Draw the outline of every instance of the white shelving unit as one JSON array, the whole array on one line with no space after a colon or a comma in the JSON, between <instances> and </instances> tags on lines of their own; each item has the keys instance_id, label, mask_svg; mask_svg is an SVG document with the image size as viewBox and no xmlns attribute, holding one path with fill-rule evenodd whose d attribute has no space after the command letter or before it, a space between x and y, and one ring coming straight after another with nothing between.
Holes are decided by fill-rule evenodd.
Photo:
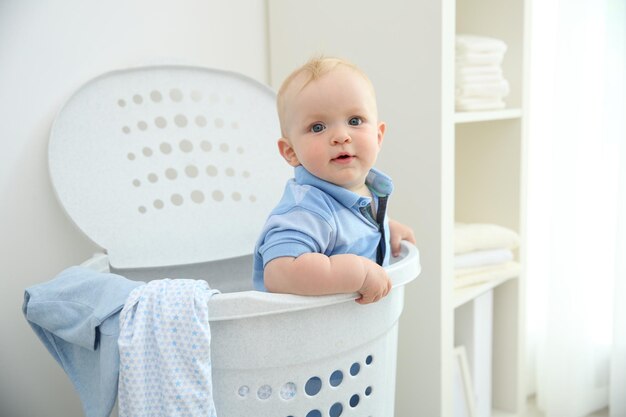
<instances>
[{"instance_id":1,"label":"white shelving unit","mask_svg":"<svg viewBox=\"0 0 626 417\"><path fill-rule=\"evenodd\" d=\"M508 47L502 66L504 75L511 85L511 91L506 100L508 109L491 112L457 112L454 117L455 129L455 220L463 222L495 223L517 231L522 236L522 246L515 257L524 265L524 210L525 154L526 150L524 98L526 89L527 21L528 0L514 0L505 3L495 0L456 0L456 33L468 33L492 37L504 40ZM490 290L494 289L492 360L492 416L519 416L525 408L524 375L524 276L513 276L454 291L455 308Z\"/></svg>"},{"instance_id":2,"label":"white shelving unit","mask_svg":"<svg viewBox=\"0 0 626 417\"><path fill-rule=\"evenodd\" d=\"M460 291L453 291L454 221L494 223L519 231L523 243L515 256L524 266L524 253L525 111L524 107L528 0L418 0L414 1L332 0L267 0L271 83L276 89L289 72L312 56L320 54L345 57L358 64L370 77L376 88L380 116L387 124L387 132L377 166L392 176L396 190L390 201L390 216L414 227L421 254L422 274L406 291L404 313L400 318L395 417L433 416L452 417L452 362L455 330L454 310L493 289L492 417L520 416L525 406L523 335L523 277L510 277ZM511 87L505 110L454 113L454 38L456 33L472 33L503 39L508 45L502 70Z\"/></svg>"}]
</instances>

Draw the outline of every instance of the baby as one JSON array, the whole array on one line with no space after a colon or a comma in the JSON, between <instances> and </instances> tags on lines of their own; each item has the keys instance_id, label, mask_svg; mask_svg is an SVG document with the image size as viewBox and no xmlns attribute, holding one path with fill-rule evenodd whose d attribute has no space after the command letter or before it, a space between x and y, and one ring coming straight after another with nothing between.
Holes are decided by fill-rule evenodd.
<instances>
[{"instance_id":1,"label":"baby","mask_svg":"<svg viewBox=\"0 0 626 417\"><path fill-rule=\"evenodd\" d=\"M278 93L277 104L282 136L278 141L279 152L295 170L295 178L288 181L281 201L270 214L255 248L254 281L255 288L262 291L308 295L318 295L359 292L357 302L364 304L375 302L386 296L391 288L391 283L383 267L389 263L390 248L394 256L399 255L401 239L416 243L411 228L386 218L387 199L393 188L390 178L373 168L383 141L386 125L378 120L375 92L369 78L352 63L337 58L319 58L310 61L293 72L283 83Z\"/></svg>"}]
</instances>

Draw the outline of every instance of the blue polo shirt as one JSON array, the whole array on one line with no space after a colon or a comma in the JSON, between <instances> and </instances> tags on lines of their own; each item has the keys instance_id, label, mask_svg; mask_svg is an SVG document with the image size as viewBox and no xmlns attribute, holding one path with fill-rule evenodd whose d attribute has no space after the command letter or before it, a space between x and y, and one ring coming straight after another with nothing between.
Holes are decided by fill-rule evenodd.
<instances>
[{"instance_id":1,"label":"blue polo shirt","mask_svg":"<svg viewBox=\"0 0 626 417\"><path fill-rule=\"evenodd\" d=\"M349 253L366 257L384 266L388 264L390 251L388 221L385 213L386 200L394 188L392 182L388 176L375 169L371 169L366 179L366 183L374 197L374 205L377 209L378 222L372 217L370 207L373 199L358 194L314 176L301 166L295 167L295 177L287 182L282 199L270 214L263 228L256 245L254 255L253 280L255 289L265 291L263 273L265 265L270 261L279 257L297 257L305 253L322 253L328 256ZM385 240L379 250L382 235Z\"/></svg>"}]
</instances>

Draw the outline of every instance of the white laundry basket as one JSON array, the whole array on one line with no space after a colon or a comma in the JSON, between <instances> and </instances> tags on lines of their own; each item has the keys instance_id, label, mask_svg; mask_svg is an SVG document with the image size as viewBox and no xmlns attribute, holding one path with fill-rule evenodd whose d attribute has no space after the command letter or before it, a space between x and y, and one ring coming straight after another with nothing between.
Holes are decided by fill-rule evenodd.
<instances>
[{"instance_id":1,"label":"white laundry basket","mask_svg":"<svg viewBox=\"0 0 626 417\"><path fill-rule=\"evenodd\" d=\"M263 293L252 290L252 249L264 220L279 198L292 170L278 155L275 143L280 134L276 115L274 93L266 86L236 73L195 67L161 66L123 70L104 74L81 87L62 108L53 125L49 145L50 176L62 205L80 229L107 252L84 263L97 270L118 272L130 278L147 280L165 277L205 279L221 292L209 302L214 399L219 417L250 417L393 416L398 319L403 307L404 285L420 274L419 254L413 245L404 244L401 257L387 268L395 288L382 301L364 306L354 303L355 293L315 297Z\"/></svg>"}]
</instances>

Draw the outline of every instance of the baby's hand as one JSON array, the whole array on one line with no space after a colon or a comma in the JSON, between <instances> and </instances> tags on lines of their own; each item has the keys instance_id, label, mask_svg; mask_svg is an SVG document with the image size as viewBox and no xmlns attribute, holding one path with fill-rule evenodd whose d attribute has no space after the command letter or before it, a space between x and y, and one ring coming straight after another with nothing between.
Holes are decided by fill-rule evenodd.
<instances>
[{"instance_id":1,"label":"baby's hand","mask_svg":"<svg viewBox=\"0 0 626 417\"><path fill-rule=\"evenodd\" d=\"M401 241L406 240L412 244L416 244L416 240L412 229L405 225L389 218L390 244L393 258L399 256L401 248Z\"/></svg>"},{"instance_id":2,"label":"baby's hand","mask_svg":"<svg viewBox=\"0 0 626 417\"><path fill-rule=\"evenodd\" d=\"M375 303L387 295L391 289L391 281L387 275L386 271L381 266L366 258L362 258L366 269L366 276L362 286L358 291L362 296L355 301L361 304Z\"/></svg>"}]
</instances>

